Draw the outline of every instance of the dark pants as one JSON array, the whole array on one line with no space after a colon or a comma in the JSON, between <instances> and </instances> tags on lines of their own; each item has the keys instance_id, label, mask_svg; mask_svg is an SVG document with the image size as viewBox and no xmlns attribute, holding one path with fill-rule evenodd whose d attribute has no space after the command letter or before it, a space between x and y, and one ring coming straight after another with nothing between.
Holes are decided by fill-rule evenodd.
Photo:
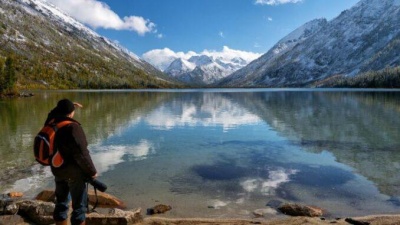
<instances>
[{"instance_id":1,"label":"dark pants","mask_svg":"<svg viewBox=\"0 0 400 225\"><path fill-rule=\"evenodd\" d=\"M74 225L79 224L85 221L86 217L87 205L87 189L86 182L84 178L68 179L64 179L57 177L55 178L56 188L55 192L56 198L56 204L54 212L53 217L55 221L62 221L68 219L69 203L72 198L72 205L71 224Z\"/></svg>"}]
</instances>

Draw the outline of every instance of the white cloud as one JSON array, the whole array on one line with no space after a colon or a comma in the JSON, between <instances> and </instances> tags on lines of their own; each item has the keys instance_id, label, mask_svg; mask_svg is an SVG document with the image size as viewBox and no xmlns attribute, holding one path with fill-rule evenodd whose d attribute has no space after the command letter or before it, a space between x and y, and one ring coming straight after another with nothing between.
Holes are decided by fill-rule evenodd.
<instances>
[{"instance_id":1,"label":"white cloud","mask_svg":"<svg viewBox=\"0 0 400 225\"><path fill-rule=\"evenodd\" d=\"M269 21L273 21L272 17L267 17L268 22Z\"/></svg>"},{"instance_id":2,"label":"white cloud","mask_svg":"<svg viewBox=\"0 0 400 225\"><path fill-rule=\"evenodd\" d=\"M102 2L95 0L46 0L46 1L51 3L55 5L60 9L81 22L86 24L94 28L100 28L120 30L129 30L137 32L139 35L143 35L149 32L157 33L155 29L156 25L149 20L139 16L128 16L121 18L113 11L112 11L108 5Z\"/></svg>"},{"instance_id":3,"label":"white cloud","mask_svg":"<svg viewBox=\"0 0 400 225\"><path fill-rule=\"evenodd\" d=\"M224 46L222 51L210 50L203 50L203 52L197 53L192 51L186 52L175 52L169 48L159 49L155 49L147 52L142 55L142 58L156 67L163 71L171 64L171 62L178 58L180 58L188 60L190 57L200 55L205 55L217 58L217 57L222 58L228 60L239 57L249 62L251 62L262 55L258 53L249 52L238 50L231 49L227 46Z\"/></svg>"},{"instance_id":4,"label":"white cloud","mask_svg":"<svg viewBox=\"0 0 400 225\"><path fill-rule=\"evenodd\" d=\"M249 62L252 61L261 56L261 54L257 53L250 52L238 50L231 49L227 46L224 46L222 50L222 51L209 50L205 50L199 54L201 55L205 55L215 57L217 58L220 57L224 59L231 60L231 59L239 57Z\"/></svg>"},{"instance_id":5,"label":"white cloud","mask_svg":"<svg viewBox=\"0 0 400 225\"><path fill-rule=\"evenodd\" d=\"M291 3L296 3L304 1L302 0L256 0L255 3L255 4L266 5L277 5Z\"/></svg>"},{"instance_id":6,"label":"white cloud","mask_svg":"<svg viewBox=\"0 0 400 225\"><path fill-rule=\"evenodd\" d=\"M221 31L220 30L219 35L221 38L225 38L224 33Z\"/></svg>"},{"instance_id":7,"label":"white cloud","mask_svg":"<svg viewBox=\"0 0 400 225\"><path fill-rule=\"evenodd\" d=\"M189 59L192 56L197 55L194 51L190 51L186 53L182 52L175 52L168 48L163 48L165 49L155 49L147 52L142 55L142 58L156 67L163 71L164 70L176 59L179 58Z\"/></svg>"}]
</instances>

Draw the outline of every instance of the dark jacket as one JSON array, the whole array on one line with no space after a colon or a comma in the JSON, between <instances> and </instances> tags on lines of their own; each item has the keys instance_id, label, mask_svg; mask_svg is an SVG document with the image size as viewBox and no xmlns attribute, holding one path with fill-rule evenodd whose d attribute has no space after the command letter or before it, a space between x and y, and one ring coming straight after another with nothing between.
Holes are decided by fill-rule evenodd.
<instances>
[{"instance_id":1,"label":"dark jacket","mask_svg":"<svg viewBox=\"0 0 400 225\"><path fill-rule=\"evenodd\" d=\"M87 148L88 145L85 134L79 122L71 118L63 116L61 117L50 117L50 114L47 122L53 119L57 123L65 120L69 120L74 122L63 127L58 130L55 137L54 143L54 147L57 148L64 160L64 164L60 168L56 168L52 167L52 172L54 176L64 179L73 179L78 177L82 177L83 174L86 177L90 177L94 176L97 172L93 163L91 157Z\"/></svg>"}]
</instances>

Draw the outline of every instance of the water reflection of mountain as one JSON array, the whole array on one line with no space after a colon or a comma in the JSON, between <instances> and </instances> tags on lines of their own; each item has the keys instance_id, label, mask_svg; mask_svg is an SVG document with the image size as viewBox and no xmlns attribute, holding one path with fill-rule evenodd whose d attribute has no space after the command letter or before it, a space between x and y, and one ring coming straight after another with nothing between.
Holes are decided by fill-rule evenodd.
<instances>
[{"instance_id":1,"label":"water reflection of mountain","mask_svg":"<svg viewBox=\"0 0 400 225\"><path fill-rule=\"evenodd\" d=\"M258 123L260 119L256 114L251 113L246 109L237 106L231 99L218 93L196 92L194 93L182 93L178 95L170 102L163 102L153 111L148 114L145 119L148 124L159 129L171 129L175 127L189 126L187 127L202 126L206 127L213 126L220 126L226 130L241 125Z\"/></svg>"},{"instance_id":2,"label":"water reflection of mountain","mask_svg":"<svg viewBox=\"0 0 400 225\"><path fill-rule=\"evenodd\" d=\"M264 120L281 134L308 151L317 152L328 151L334 154L338 161L352 167L359 173L375 183L382 192L391 196L400 196L400 191L397 187L400 179L399 171L400 167L400 129L400 92L307 92L301 91L299 92L260 92L235 94L231 93L226 93L227 98L235 99L241 105Z\"/></svg>"}]
</instances>

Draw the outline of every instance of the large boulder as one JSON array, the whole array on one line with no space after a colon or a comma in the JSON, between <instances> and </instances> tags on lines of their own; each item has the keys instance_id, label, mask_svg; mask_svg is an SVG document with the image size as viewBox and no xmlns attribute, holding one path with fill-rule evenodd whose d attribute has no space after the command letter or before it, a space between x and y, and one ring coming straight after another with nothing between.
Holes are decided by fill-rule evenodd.
<instances>
[{"instance_id":1,"label":"large boulder","mask_svg":"<svg viewBox=\"0 0 400 225\"><path fill-rule=\"evenodd\" d=\"M55 204L53 203L34 200L26 200L24 201L19 202L16 204L20 207L19 208L18 214L37 224L44 225L52 224L54 223L53 216L53 212L55 208Z\"/></svg>"},{"instance_id":2,"label":"large boulder","mask_svg":"<svg viewBox=\"0 0 400 225\"><path fill-rule=\"evenodd\" d=\"M141 208L129 211L124 211L120 209L111 209L109 213L107 214L100 214L96 212L91 213L87 215L86 220L86 225L124 225L133 224L141 222L143 218L141 214Z\"/></svg>"},{"instance_id":3,"label":"large boulder","mask_svg":"<svg viewBox=\"0 0 400 225\"><path fill-rule=\"evenodd\" d=\"M13 215L17 213L18 211L18 207L15 202L15 200L9 199L0 199L0 215Z\"/></svg>"},{"instance_id":4,"label":"large boulder","mask_svg":"<svg viewBox=\"0 0 400 225\"><path fill-rule=\"evenodd\" d=\"M293 216L297 216L316 217L321 217L323 214L323 210L317 207L311 206L302 205L298 204L290 203L285 203L278 207L278 210L287 215Z\"/></svg>"},{"instance_id":5,"label":"large boulder","mask_svg":"<svg viewBox=\"0 0 400 225\"><path fill-rule=\"evenodd\" d=\"M23 196L23 193L19 192L11 192L4 195L3 194L1 198L0 196L0 215L13 215L17 214L18 210L18 206L16 203L16 202L21 201L21 197Z\"/></svg>"}]
</instances>

